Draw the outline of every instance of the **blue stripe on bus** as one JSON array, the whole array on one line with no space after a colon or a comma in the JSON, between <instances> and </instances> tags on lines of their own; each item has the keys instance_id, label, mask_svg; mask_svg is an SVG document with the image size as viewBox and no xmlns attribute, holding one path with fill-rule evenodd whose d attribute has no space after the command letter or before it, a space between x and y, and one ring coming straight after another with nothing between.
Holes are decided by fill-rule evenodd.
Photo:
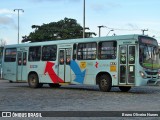
<instances>
[{"instance_id":1,"label":"blue stripe on bus","mask_svg":"<svg viewBox=\"0 0 160 120\"><path fill-rule=\"evenodd\" d=\"M81 70L78 64L73 60L71 60L70 66L72 70L76 76L77 77L73 80L76 82L83 84L86 71L85 69L82 73Z\"/></svg>"}]
</instances>

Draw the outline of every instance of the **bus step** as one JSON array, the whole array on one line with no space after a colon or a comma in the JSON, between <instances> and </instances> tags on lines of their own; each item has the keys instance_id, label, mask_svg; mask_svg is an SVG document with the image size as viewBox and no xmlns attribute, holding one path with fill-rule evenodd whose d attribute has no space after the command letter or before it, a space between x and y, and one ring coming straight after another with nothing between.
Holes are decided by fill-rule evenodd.
<instances>
[{"instance_id":1,"label":"bus step","mask_svg":"<svg viewBox=\"0 0 160 120\"><path fill-rule=\"evenodd\" d=\"M66 86L70 84L71 83L59 83L59 85L61 85Z\"/></svg>"}]
</instances>

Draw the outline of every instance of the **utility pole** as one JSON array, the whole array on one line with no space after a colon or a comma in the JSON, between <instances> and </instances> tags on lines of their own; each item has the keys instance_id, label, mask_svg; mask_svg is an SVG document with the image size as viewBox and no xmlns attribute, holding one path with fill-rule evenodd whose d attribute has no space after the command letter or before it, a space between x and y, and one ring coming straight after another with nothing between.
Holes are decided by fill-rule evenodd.
<instances>
[{"instance_id":1,"label":"utility pole","mask_svg":"<svg viewBox=\"0 0 160 120\"><path fill-rule=\"evenodd\" d=\"M142 35L144 35L144 32L149 30L147 29L142 29Z\"/></svg>"},{"instance_id":2,"label":"utility pole","mask_svg":"<svg viewBox=\"0 0 160 120\"><path fill-rule=\"evenodd\" d=\"M14 13L16 11L18 11L18 45L19 43L19 11L25 12L24 11L23 9L14 9Z\"/></svg>"},{"instance_id":3,"label":"utility pole","mask_svg":"<svg viewBox=\"0 0 160 120\"><path fill-rule=\"evenodd\" d=\"M97 26L99 29L99 38L101 35L101 28L106 26L100 25L102 26Z\"/></svg>"},{"instance_id":4,"label":"utility pole","mask_svg":"<svg viewBox=\"0 0 160 120\"><path fill-rule=\"evenodd\" d=\"M85 0L83 2L83 38L85 38Z\"/></svg>"}]
</instances>

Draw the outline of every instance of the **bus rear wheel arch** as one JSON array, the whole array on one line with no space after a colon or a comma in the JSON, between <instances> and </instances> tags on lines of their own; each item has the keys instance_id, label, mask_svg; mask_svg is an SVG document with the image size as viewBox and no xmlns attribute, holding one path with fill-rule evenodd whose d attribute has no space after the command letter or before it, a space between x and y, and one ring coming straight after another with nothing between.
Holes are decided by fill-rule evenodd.
<instances>
[{"instance_id":1,"label":"bus rear wheel arch","mask_svg":"<svg viewBox=\"0 0 160 120\"><path fill-rule=\"evenodd\" d=\"M30 73L28 76L28 83L31 88L39 88L43 86L43 84L41 83L39 83L39 79L37 74L35 73Z\"/></svg>"},{"instance_id":2,"label":"bus rear wheel arch","mask_svg":"<svg viewBox=\"0 0 160 120\"><path fill-rule=\"evenodd\" d=\"M99 86L100 91L107 92L109 92L111 90L112 84L112 80L110 75L106 73L104 74L100 73L97 77L97 83Z\"/></svg>"}]
</instances>

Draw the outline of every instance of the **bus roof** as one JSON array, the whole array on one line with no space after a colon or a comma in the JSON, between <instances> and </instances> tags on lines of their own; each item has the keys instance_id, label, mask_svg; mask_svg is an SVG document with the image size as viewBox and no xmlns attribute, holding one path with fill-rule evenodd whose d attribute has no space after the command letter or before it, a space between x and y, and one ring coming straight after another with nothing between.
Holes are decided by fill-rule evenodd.
<instances>
[{"instance_id":1,"label":"bus roof","mask_svg":"<svg viewBox=\"0 0 160 120\"><path fill-rule=\"evenodd\" d=\"M132 39L136 39L140 36L145 36L143 35L136 34L132 34L130 35L124 35L108 36L102 37L86 38L73 39L59 40L52 40L54 41L48 40L50 41L36 42L25 43L17 44L3 46L6 48L15 47L35 46L42 45L60 44L66 44L79 42L78 43L82 42L80 43L87 42L92 42L99 41L114 40L122 40L123 38L123 40L127 39L125 40ZM150 36L146 36L144 37L148 37Z\"/></svg>"}]
</instances>

